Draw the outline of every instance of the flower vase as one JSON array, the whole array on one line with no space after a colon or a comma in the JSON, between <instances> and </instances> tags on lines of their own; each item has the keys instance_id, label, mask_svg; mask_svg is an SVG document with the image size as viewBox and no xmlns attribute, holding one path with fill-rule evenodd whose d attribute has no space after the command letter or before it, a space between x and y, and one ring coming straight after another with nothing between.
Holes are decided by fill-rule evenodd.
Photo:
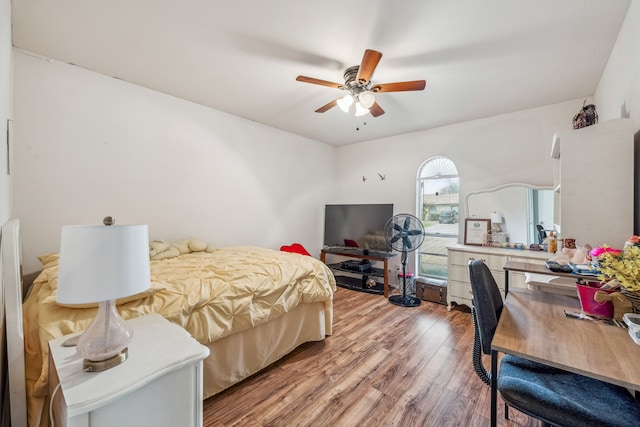
<instances>
[{"instance_id":1,"label":"flower vase","mask_svg":"<svg viewBox=\"0 0 640 427\"><path fill-rule=\"evenodd\" d=\"M640 313L640 292L636 291L631 291L627 290L624 286L621 286L621 293L631 301L634 313Z\"/></svg>"}]
</instances>

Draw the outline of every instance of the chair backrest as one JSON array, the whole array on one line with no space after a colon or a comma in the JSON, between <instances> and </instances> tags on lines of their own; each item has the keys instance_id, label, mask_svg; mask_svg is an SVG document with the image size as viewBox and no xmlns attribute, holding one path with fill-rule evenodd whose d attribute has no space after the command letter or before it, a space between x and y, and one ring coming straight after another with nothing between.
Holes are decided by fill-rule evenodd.
<instances>
[{"instance_id":1,"label":"chair backrest","mask_svg":"<svg viewBox=\"0 0 640 427\"><path fill-rule=\"evenodd\" d=\"M545 231L543 226L539 224L537 224L536 227L538 231L539 237L539 242L540 244L544 243L544 240L547 236L546 231Z\"/></svg>"},{"instance_id":2,"label":"chair backrest","mask_svg":"<svg viewBox=\"0 0 640 427\"><path fill-rule=\"evenodd\" d=\"M473 303L477 321L482 350L483 354L490 354L491 348L491 343L502 311L503 305L502 296L493 276L485 263L480 260L471 260L468 265L471 285L473 296Z\"/></svg>"}]
</instances>

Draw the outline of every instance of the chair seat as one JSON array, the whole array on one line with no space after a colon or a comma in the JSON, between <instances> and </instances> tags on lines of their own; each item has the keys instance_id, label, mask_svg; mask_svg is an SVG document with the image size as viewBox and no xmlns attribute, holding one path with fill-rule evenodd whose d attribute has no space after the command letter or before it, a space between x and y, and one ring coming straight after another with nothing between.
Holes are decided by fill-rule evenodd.
<instances>
[{"instance_id":1,"label":"chair seat","mask_svg":"<svg viewBox=\"0 0 640 427\"><path fill-rule=\"evenodd\" d=\"M503 399L508 405L553 425L564 426L640 426L640 405L625 388L511 355L505 355L500 362L497 387Z\"/></svg>"}]
</instances>

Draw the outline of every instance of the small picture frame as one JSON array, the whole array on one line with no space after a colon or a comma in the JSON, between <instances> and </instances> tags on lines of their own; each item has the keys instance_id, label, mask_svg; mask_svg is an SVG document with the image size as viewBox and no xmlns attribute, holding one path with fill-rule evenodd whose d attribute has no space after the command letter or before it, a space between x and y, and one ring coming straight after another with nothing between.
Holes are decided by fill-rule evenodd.
<instances>
[{"instance_id":1,"label":"small picture frame","mask_svg":"<svg viewBox=\"0 0 640 427\"><path fill-rule=\"evenodd\" d=\"M488 234L491 229L491 219L465 218L464 245L472 245L481 246L487 243Z\"/></svg>"}]
</instances>

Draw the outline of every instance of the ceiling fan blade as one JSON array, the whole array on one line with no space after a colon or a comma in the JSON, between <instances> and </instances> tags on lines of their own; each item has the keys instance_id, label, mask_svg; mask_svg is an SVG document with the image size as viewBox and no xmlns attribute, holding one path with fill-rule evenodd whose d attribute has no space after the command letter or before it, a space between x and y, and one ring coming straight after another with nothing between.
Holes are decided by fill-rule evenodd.
<instances>
[{"instance_id":1,"label":"ceiling fan blade","mask_svg":"<svg viewBox=\"0 0 640 427\"><path fill-rule=\"evenodd\" d=\"M319 108L314 112L318 113L323 113L336 106L337 104L337 99L336 99Z\"/></svg>"},{"instance_id":2,"label":"ceiling fan blade","mask_svg":"<svg viewBox=\"0 0 640 427\"><path fill-rule=\"evenodd\" d=\"M314 78L305 76L298 76L296 79L297 81L326 86L334 88L340 88L344 85L342 84Z\"/></svg>"},{"instance_id":3,"label":"ceiling fan blade","mask_svg":"<svg viewBox=\"0 0 640 427\"><path fill-rule=\"evenodd\" d=\"M366 49L363 58L359 67L358 73L356 77L356 81L360 84L367 84L370 80L372 76L374 71L378 64L383 54L374 50Z\"/></svg>"},{"instance_id":4,"label":"ceiling fan blade","mask_svg":"<svg viewBox=\"0 0 640 427\"><path fill-rule=\"evenodd\" d=\"M385 113L383 109L381 108L377 102L376 102L370 107L369 111L370 113L373 117L377 117Z\"/></svg>"},{"instance_id":5,"label":"ceiling fan blade","mask_svg":"<svg viewBox=\"0 0 640 427\"><path fill-rule=\"evenodd\" d=\"M370 89L374 92L389 92L412 91L416 91L423 90L426 86L426 80L418 80L416 81L411 81L401 82L382 84L377 84Z\"/></svg>"}]
</instances>

